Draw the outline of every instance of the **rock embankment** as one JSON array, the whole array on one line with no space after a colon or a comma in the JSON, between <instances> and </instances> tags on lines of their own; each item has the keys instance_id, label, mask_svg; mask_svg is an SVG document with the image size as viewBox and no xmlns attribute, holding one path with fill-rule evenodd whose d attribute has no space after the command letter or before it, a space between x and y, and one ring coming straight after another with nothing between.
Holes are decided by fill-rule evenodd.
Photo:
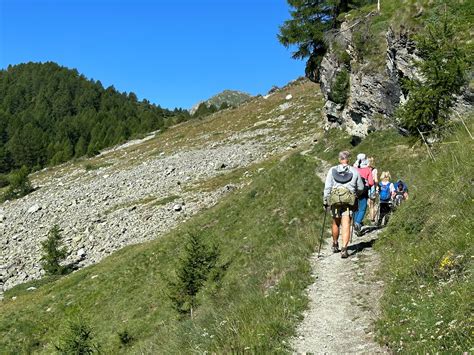
<instances>
[{"instance_id":1,"label":"rock embankment","mask_svg":"<svg viewBox=\"0 0 474 355\"><path fill-rule=\"evenodd\" d=\"M372 13L365 18L342 23L340 30L333 36L329 50L325 55L321 63L320 74L320 81L321 89L326 100L324 110L328 126L342 126L348 133L358 136L364 136L373 131L390 125L395 111L399 104L404 102L408 99L407 92L403 90L402 85L404 79L420 79L421 75L414 63L420 60L416 46L408 31L403 29L396 31L390 28L386 31L384 43L376 51L381 53L366 53L372 50L360 47L369 46L368 42L360 40L361 35L367 34L371 19L378 14ZM347 92L347 100L343 102L335 102L332 94L338 89L336 82L342 71L348 73ZM456 110L462 112L472 109L473 95L472 91L467 87L462 96L458 98Z\"/></svg>"}]
</instances>

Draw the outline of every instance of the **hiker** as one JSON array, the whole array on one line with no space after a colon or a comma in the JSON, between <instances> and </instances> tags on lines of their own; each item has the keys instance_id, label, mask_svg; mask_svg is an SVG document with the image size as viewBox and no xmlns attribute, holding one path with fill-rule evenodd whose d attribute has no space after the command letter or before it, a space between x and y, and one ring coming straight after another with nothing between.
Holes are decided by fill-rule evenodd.
<instances>
[{"instance_id":1,"label":"hiker","mask_svg":"<svg viewBox=\"0 0 474 355\"><path fill-rule=\"evenodd\" d=\"M374 185L370 188L369 195L368 203L369 211L369 217L372 223L376 222L375 221L376 216L377 212L377 205L376 200L378 196L379 189L378 180L378 171L376 167L375 166L375 161L374 157L370 157L368 158L369 164L369 168L371 169L372 173L372 177L374 181Z\"/></svg>"},{"instance_id":2,"label":"hiker","mask_svg":"<svg viewBox=\"0 0 474 355\"><path fill-rule=\"evenodd\" d=\"M356 196L364 190L364 185L357 169L348 165L349 161L350 153L346 151L339 152L339 164L331 168L328 172L325 183L324 191L323 204L326 209L330 205L333 220L332 225L332 250L335 254L340 251L342 258L348 258L348 253L347 249L350 239L350 229L353 211L355 207ZM342 247L340 250L338 241L340 229L342 236Z\"/></svg>"},{"instance_id":3,"label":"hiker","mask_svg":"<svg viewBox=\"0 0 474 355\"><path fill-rule=\"evenodd\" d=\"M399 179L394 185L394 190L392 193L392 199L394 200L395 206L399 206L403 201L408 199L408 188L406 184L401 180Z\"/></svg>"},{"instance_id":4,"label":"hiker","mask_svg":"<svg viewBox=\"0 0 474 355\"><path fill-rule=\"evenodd\" d=\"M362 226L362 222L365 216L367 208L367 201L369 196L369 192L370 188L374 185L374 182L371 169L369 167L369 162L365 154L362 153L358 155L357 166L356 168L360 175L364 184L364 189L362 193L358 196L358 205L357 210L354 217L354 229L357 235L360 236Z\"/></svg>"},{"instance_id":5,"label":"hiker","mask_svg":"<svg viewBox=\"0 0 474 355\"><path fill-rule=\"evenodd\" d=\"M381 181L379 184L379 218L377 224L381 225L383 220L385 225L388 218L383 218L391 212L392 204L392 196L395 191L394 184L390 182L391 176L389 171L382 172L380 177Z\"/></svg>"}]
</instances>

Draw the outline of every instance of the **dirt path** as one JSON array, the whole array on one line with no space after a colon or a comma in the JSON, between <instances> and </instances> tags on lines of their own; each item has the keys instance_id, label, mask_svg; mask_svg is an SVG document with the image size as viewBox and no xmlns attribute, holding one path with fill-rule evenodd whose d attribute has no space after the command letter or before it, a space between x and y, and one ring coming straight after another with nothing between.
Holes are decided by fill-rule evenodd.
<instances>
[{"instance_id":1,"label":"dirt path","mask_svg":"<svg viewBox=\"0 0 474 355\"><path fill-rule=\"evenodd\" d=\"M371 248L378 236L379 231L375 230L360 237L354 236L349 248L349 258L343 260L339 253L333 254L330 249L331 241L327 238L327 244L323 246L320 257L315 252L311 259L313 274L316 280L307 290L310 301L309 308L304 315L304 319L297 329L297 337L292 341L293 349L298 353L330 354L341 353L387 353L374 340L373 322L377 319L379 308L379 300L382 293L383 282L378 279L375 273L379 264L379 255ZM321 178L326 178L322 170L316 173ZM330 231L326 230L325 235L330 239ZM323 161L323 169L328 167Z\"/></svg>"}]
</instances>

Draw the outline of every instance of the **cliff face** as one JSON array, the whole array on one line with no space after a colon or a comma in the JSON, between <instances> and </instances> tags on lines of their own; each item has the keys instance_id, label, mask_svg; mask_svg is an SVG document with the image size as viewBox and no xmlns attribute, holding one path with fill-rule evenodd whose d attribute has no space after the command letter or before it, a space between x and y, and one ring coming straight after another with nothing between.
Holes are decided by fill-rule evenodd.
<instances>
[{"instance_id":1,"label":"cliff face","mask_svg":"<svg viewBox=\"0 0 474 355\"><path fill-rule=\"evenodd\" d=\"M376 38L367 36L370 16L377 16L372 13L366 18L350 22L344 22L336 33L331 34L329 50L323 58L320 69L320 86L326 101L323 111L326 119L326 127L342 127L350 134L362 137L375 130L396 124L393 115L397 107L408 99L408 94L402 87L403 79L423 79L413 63L422 60L417 54L416 44L411 38L409 31L405 29L394 31L391 27L386 31L384 43L380 44L381 37ZM474 99L474 93L467 85L461 96L458 97L454 109L457 113L465 113L472 110ZM375 44L376 50L371 49Z\"/></svg>"},{"instance_id":2,"label":"cliff face","mask_svg":"<svg viewBox=\"0 0 474 355\"><path fill-rule=\"evenodd\" d=\"M404 77L412 78L418 75L412 64L413 60L417 60L415 43L403 32L395 33L391 28L386 34L386 53L383 59L383 64L373 69L373 64L366 60L362 60L354 42L354 34L358 27L348 23L343 23L340 30L335 36L329 51L325 56L321 64L320 78L322 91L327 101L324 110L328 126L342 126L351 134L358 136L363 136L390 123L389 119L393 114L398 104L406 99L401 87L401 82ZM335 102L333 98L337 78L343 70L348 72L347 99L343 102ZM369 45L369 43L362 43L362 45Z\"/></svg>"}]
</instances>

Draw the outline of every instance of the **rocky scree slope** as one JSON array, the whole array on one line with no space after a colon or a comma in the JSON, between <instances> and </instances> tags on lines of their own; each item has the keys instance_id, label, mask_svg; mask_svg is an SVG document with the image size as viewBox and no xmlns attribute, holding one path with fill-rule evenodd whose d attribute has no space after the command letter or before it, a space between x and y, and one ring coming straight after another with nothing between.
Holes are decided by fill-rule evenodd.
<instances>
[{"instance_id":1,"label":"rocky scree slope","mask_svg":"<svg viewBox=\"0 0 474 355\"><path fill-rule=\"evenodd\" d=\"M298 80L269 96L255 98L236 109L217 113L204 120L186 122L159 134L112 149L93 159L73 162L37 173L31 177L36 190L25 198L0 204L0 293L20 283L41 278L44 273L40 263L42 242L53 225L58 224L61 229L65 244L70 253L66 261L80 268L98 262L106 256L127 245L146 241L158 237L199 211L215 204L223 194L236 188L252 175L252 167L265 160L301 146L310 145L317 140L322 124L321 114L322 98L318 86L306 80ZM226 178L237 172L240 179Z\"/></svg>"}]
</instances>

